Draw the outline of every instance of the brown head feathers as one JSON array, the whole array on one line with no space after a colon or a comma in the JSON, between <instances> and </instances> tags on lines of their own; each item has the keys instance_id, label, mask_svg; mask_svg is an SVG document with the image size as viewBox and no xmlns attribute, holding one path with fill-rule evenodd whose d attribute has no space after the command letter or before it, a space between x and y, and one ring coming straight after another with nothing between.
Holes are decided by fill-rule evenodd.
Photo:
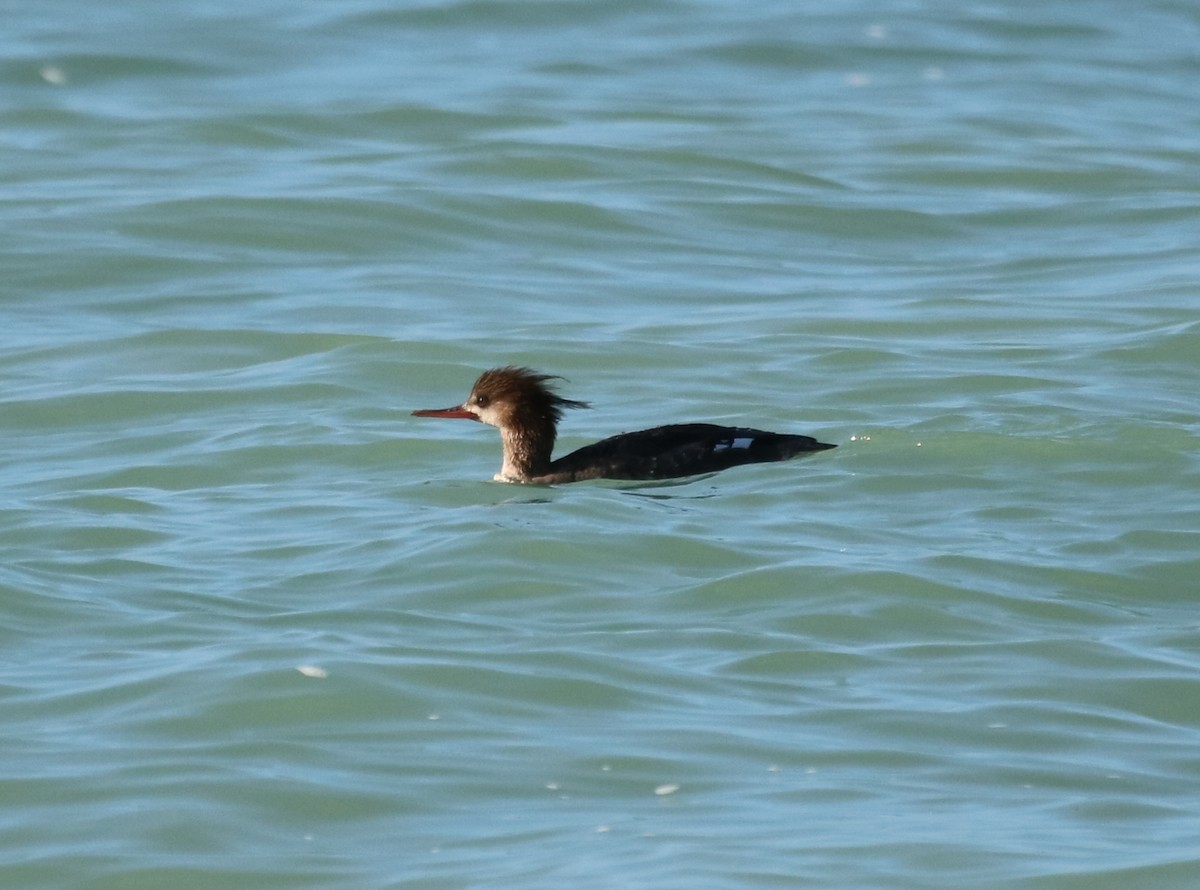
<instances>
[{"instance_id":1,"label":"brown head feathers","mask_svg":"<svg viewBox=\"0 0 1200 890\"><path fill-rule=\"evenodd\" d=\"M485 371L476 381L467 400L467 405L483 410L505 403L532 418L549 419L556 423L561 420L564 409L591 407L587 402L568 399L558 395L550 385L550 381L564 379L556 375L541 374L529 368L509 365Z\"/></svg>"}]
</instances>

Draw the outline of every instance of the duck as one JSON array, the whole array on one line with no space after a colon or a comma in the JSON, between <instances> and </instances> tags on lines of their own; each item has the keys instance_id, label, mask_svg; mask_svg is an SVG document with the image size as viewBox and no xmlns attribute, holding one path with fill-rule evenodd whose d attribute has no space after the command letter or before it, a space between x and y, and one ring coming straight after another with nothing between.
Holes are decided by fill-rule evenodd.
<instances>
[{"instance_id":1,"label":"duck","mask_svg":"<svg viewBox=\"0 0 1200 890\"><path fill-rule=\"evenodd\" d=\"M712 473L745 464L782 461L837 447L808 436L705 423L680 423L614 435L558 458L552 457L559 424L566 410L592 407L586 402L565 398L557 392L552 382L562 377L540 373L530 368L510 365L484 371L475 381L465 402L448 408L415 410L413 416L471 420L499 428L503 449L502 466L493 481L512 483L551 485L598 479L629 480L660 480Z\"/></svg>"}]
</instances>

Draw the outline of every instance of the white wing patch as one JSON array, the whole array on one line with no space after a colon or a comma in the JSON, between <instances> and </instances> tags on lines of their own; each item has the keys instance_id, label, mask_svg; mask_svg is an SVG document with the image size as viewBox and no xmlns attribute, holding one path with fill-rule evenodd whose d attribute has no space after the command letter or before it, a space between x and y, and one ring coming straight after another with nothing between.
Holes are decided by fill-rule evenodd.
<instances>
[{"instance_id":1,"label":"white wing patch","mask_svg":"<svg viewBox=\"0 0 1200 890\"><path fill-rule=\"evenodd\" d=\"M737 437L730 440L725 440L716 443L713 448L714 452L720 452L728 450L744 450L750 448L754 440L750 437Z\"/></svg>"}]
</instances>

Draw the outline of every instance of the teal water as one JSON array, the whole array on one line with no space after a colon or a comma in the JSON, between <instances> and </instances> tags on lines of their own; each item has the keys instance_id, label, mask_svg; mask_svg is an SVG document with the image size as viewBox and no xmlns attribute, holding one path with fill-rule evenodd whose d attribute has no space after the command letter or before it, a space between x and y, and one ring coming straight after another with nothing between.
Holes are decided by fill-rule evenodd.
<instances>
[{"instance_id":1,"label":"teal water","mask_svg":"<svg viewBox=\"0 0 1200 890\"><path fill-rule=\"evenodd\" d=\"M732 2L102 3L6 3L0 77L0 886L28 888L1008 888L1058 890L1200 886L1200 462L1198 458L1200 111L1195 99L1200 10L1179 2L737 4ZM814 434L840 448L808 459L658 485L500 486L494 430L408 416L462 398L480 369L513 361L565 376L564 393L597 406L567 419L560 447L658 423L709 420Z\"/></svg>"}]
</instances>

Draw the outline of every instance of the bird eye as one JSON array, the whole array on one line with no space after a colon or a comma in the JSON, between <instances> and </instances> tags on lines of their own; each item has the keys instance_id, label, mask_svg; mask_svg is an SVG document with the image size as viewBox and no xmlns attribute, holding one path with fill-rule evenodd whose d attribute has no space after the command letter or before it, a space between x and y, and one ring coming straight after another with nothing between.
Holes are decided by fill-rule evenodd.
<instances>
[{"instance_id":1,"label":"bird eye","mask_svg":"<svg viewBox=\"0 0 1200 890\"><path fill-rule=\"evenodd\" d=\"M485 408L489 402L489 398L485 395L479 394L481 395L477 395L474 401L477 406L481 408Z\"/></svg>"}]
</instances>

